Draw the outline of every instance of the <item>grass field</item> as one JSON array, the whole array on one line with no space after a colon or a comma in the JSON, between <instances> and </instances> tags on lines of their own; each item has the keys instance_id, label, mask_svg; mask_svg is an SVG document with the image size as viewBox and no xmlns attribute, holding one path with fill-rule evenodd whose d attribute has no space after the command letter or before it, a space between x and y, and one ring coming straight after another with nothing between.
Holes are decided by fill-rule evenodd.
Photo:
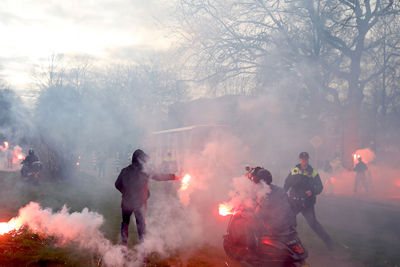
<instances>
[{"instance_id":1,"label":"grass field","mask_svg":"<svg viewBox=\"0 0 400 267\"><path fill-rule=\"evenodd\" d=\"M320 221L335 240L336 248L333 252L328 251L308 226L300 215L298 219L298 232L310 255L308 261L313 266L400 266L400 255L397 251L400 247L400 206L373 201L366 199L358 199L347 197L328 197L322 196L318 199L317 208L317 214ZM65 203L71 210L80 212L86 207L103 215L105 220L101 230L105 237L116 245L119 241L120 213L120 194L115 190L113 185L115 177L101 180L84 172L80 172L72 179L64 181L50 181L42 180L39 186L35 186L22 182L17 172L0 172L0 222L4 222L17 215L19 208L33 201L40 203L42 207L48 207L57 212ZM77 248L74 244L67 244L60 247L52 237L44 237L27 229L0 236L0 266L101 266L101 256ZM206 244L191 249L183 248L171 251L167 257L162 257L156 253L151 253L147 258L147 266L225 266L226 256L221 246ZM136 236L131 227L129 248L133 248L136 242ZM238 264L230 261L230 266L239 266Z\"/></svg>"}]
</instances>

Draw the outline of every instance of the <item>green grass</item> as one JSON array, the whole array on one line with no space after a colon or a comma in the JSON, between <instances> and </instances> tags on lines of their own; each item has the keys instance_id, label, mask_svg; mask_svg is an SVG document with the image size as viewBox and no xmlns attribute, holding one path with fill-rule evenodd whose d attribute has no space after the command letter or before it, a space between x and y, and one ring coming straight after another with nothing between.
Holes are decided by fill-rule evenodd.
<instances>
[{"instance_id":1,"label":"green grass","mask_svg":"<svg viewBox=\"0 0 400 267\"><path fill-rule=\"evenodd\" d=\"M106 238L115 244L119 243L119 235L121 219L120 194L114 187L114 177L103 180L98 179L80 171L73 179L62 181L41 180L38 186L33 185L22 182L18 172L0 172L0 221L6 221L18 215L18 209L33 201L38 202L42 207L51 208L55 211L60 210L64 204L70 208L70 212L79 211L86 207L91 211L95 211L103 215L105 219L101 229ZM0 237L0 244L10 248L13 253L6 249L0 251L0 266L98 266L98 255L92 255L87 251L78 250L72 244L61 248L57 246L53 239L38 236L27 231L23 231L17 235L11 233ZM144 266L222 266L225 259L223 251L219 249L218 253L212 252L215 247L205 247L198 252L189 251L174 251L166 258L154 252L147 256L147 262ZM133 248L137 241L135 229L130 226L129 247Z\"/></svg>"},{"instance_id":2,"label":"green grass","mask_svg":"<svg viewBox=\"0 0 400 267\"><path fill-rule=\"evenodd\" d=\"M333 238L336 244L335 252L329 252L322 242L308 226L300 214L298 218L298 230L300 238L310 253L308 262L313 266L400 266L400 255L398 251L400 244L400 207L366 202L358 202L353 199L332 198L328 199L320 198L317 204L317 215L320 221ZM103 215L105 220L101 230L107 239L115 244L119 243L119 234L121 218L120 201L121 197L113 184L116 177L111 177L101 180L91 175L81 172L77 173L73 179L62 181L42 180L39 186L22 183L18 172L0 172L0 221L7 221L18 214L18 209L32 201L40 203L42 207L48 207L56 211L60 210L63 205L67 205L71 212L76 211L80 212L86 207ZM27 229L0 236L0 266L98 266L100 257L87 251L82 251L72 244L61 247L57 246L55 240L51 237L40 236ZM224 266L226 259L224 251L219 247L205 245L191 250L171 251L168 257L163 257L155 252L148 255L146 266ZM133 226L130 230L129 247L133 248L137 241ZM240 266L236 263L228 260L231 266Z\"/></svg>"},{"instance_id":3,"label":"green grass","mask_svg":"<svg viewBox=\"0 0 400 267\"><path fill-rule=\"evenodd\" d=\"M76 250L71 246L60 248L55 245L55 240L50 237L43 237L24 228L0 236L0 266L70 266L94 266L94 263L97 261L95 256L88 253L84 253Z\"/></svg>"}]
</instances>

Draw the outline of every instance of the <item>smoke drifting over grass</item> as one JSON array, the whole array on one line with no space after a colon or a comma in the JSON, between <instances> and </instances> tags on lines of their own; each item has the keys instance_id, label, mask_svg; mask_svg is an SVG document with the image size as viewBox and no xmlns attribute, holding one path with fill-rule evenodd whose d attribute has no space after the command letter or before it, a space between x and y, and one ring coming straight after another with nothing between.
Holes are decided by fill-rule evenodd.
<instances>
[{"instance_id":1,"label":"smoke drifting over grass","mask_svg":"<svg viewBox=\"0 0 400 267\"><path fill-rule=\"evenodd\" d=\"M56 238L58 246L62 247L66 245L75 245L80 249L90 252L101 257L101 261L107 266L140 266L143 262L143 258L147 253L161 249L150 245L147 240L135 250L128 250L124 247L119 245L114 245L108 240L104 236L100 230L100 228L104 221L103 216L95 212L89 211L86 207L80 212L72 212L71 214L65 205L59 212L54 212L48 208L42 208L38 203L32 202L19 210L19 215L9 221L16 224L18 228L23 225L27 226L33 231L41 235Z\"/></svg>"}]
</instances>

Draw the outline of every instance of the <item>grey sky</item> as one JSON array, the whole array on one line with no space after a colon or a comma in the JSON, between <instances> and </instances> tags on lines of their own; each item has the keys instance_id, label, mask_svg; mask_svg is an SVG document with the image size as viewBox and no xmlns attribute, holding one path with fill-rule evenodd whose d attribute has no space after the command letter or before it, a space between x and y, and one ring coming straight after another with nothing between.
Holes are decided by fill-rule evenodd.
<instances>
[{"instance_id":1,"label":"grey sky","mask_svg":"<svg viewBox=\"0 0 400 267\"><path fill-rule=\"evenodd\" d=\"M170 11L171 1L159 0L78 0L61 1L51 0L3 0L0 15L0 29L3 37L0 46L0 77L14 87L25 90L30 81L32 66L39 63L55 53L72 54L88 54L97 58L103 62L125 60L126 51L153 49L165 49L169 47L168 37L163 30L164 20Z\"/></svg>"}]
</instances>

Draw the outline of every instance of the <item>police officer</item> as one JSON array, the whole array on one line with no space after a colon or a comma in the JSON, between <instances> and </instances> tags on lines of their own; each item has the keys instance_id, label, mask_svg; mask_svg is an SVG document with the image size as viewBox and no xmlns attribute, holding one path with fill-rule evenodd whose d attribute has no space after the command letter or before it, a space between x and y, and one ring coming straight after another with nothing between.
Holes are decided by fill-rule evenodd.
<instances>
[{"instance_id":1,"label":"police officer","mask_svg":"<svg viewBox=\"0 0 400 267\"><path fill-rule=\"evenodd\" d=\"M318 172L308 164L309 158L309 154L306 152L301 152L299 155L300 164L297 164L295 168L292 169L285 181L284 188L285 192L289 191L289 198L292 208L296 215L302 213L308 224L314 231L324 242L329 249L333 249L333 241L317 220L314 206L316 202L316 196L322 192L323 186Z\"/></svg>"}]
</instances>

